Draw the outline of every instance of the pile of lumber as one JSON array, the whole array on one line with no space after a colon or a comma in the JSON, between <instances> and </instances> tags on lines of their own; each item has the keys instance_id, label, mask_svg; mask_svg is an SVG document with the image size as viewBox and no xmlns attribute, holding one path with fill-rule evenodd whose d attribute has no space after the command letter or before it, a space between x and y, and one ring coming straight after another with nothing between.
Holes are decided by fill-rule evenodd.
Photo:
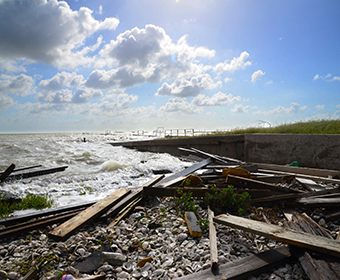
<instances>
[{"instance_id":1,"label":"pile of lumber","mask_svg":"<svg viewBox=\"0 0 340 280\"><path fill-rule=\"evenodd\" d=\"M0 230L0 237L10 236L53 223L61 223L49 232L49 237L55 240L64 240L87 224L105 218L109 218L113 221L107 227L112 228L138 205L144 197L154 196L159 197L167 197L178 196L179 189L183 192L190 192L194 197L203 198L207 192L211 192L211 184L218 188L224 188L232 184L236 192L241 193L246 191L250 194L253 207L279 207L286 217L281 223L285 226L279 226L264 216L264 221L258 221L253 219L226 214L215 216L212 211L208 208L211 258L211 270L206 270L186 276L180 279L244 279L288 261L296 255L310 279L340 279L340 274L334 273L340 270L338 258L340 254L340 243L327 233L327 231L313 221L305 212L310 212L317 207L330 210L329 214L325 215L326 220L336 220L340 218L340 188L334 187L340 185L339 171L315 169L257 163L247 163L234 159L212 155L196 149L180 149L186 153L190 153L205 158L178 173L166 177L162 175L156 177L146 184L133 190L125 189L119 189L100 201L74 207L66 207L62 209L45 211L35 215L9 219L0 221L4 228ZM218 265L217 241L215 223L221 224L285 243L289 245L259 253L227 264ZM194 214L189 212L185 214L190 234L194 236L200 236L200 231L195 220ZM183 181L192 174L197 174L203 183L198 186L183 186ZM250 176L228 175L224 177L223 170L231 167L246 170ZM293 209L290 213L287 209Z\"/></svg>"}]
</instances>

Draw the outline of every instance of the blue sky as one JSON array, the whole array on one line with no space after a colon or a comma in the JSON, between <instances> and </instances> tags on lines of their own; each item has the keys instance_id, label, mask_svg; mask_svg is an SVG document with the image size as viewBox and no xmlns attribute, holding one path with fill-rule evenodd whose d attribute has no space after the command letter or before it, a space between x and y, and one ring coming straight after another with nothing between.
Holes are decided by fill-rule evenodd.
<instances>
[{"instance_id":1,"label":"blue sky","mask_svg":"<svg viewBox=\"0 0 340 280\"><path fill-rule=\"evenodd\" d=\"M39 132L71 132L117 130L154 130L158 127L214 130L228 129L269 124L273 126L286 123L312 119L334 119L340 117L340 13L340 1L300 0L296 1L244 0L134 0L119 1L105 0L52 1L40 0L0 0L0 133Z\"/></svg>"}]
</instances>

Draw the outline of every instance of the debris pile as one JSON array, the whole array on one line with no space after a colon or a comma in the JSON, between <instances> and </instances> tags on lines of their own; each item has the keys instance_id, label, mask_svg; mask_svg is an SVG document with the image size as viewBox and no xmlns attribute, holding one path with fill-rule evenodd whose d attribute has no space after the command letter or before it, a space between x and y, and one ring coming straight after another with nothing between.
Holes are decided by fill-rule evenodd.
<instances>
[{"instance_id":1,"label":"debris pile","mask_svg":"<svg viewBox=\"0 0 340 280\"><path fill-rule=\"evenodd\" d=\"M193 148L180 150L190 155L185 157L199 162L180 172L166 177L162 175L156 177L145 185L134 190L120 189L98 202L55 210L45 210L38 214L1 220L0 242L0 279L60 279L67 274L82 279L250 279L340 279L340 245L339 241L340 205L339 171L324 170L278 165L242 162L238 160L209 154ZM198 156L207 158L198 161Z\"/></svg>"}]
</instances>

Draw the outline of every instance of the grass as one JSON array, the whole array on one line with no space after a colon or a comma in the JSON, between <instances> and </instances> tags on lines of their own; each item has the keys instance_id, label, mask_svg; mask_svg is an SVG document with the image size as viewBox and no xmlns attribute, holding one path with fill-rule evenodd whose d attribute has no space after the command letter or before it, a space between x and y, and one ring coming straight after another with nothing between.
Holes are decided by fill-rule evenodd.
<instances>
[{"instance_id":1,"label":"grass","mask_svg":"<svg viewBox=\"0 0 340 280\"><path fill-rule=\"evenodd\" d=\"M37 209L38 210L46 208L50 208L54 203L54 200L48 195L38 195L29 193L25 196L27 197L22 198L22 201L13 203L9 203L0 199L0 218L3 219L9 217L11 213L17 210Z\"/></svg>"},{"instance_id":2,"label":"grass","mask_svg":"<svg viewBox=\"0 0 340 280\"><path fill-rule=\"evenodd\" d=\"M218 132L209 135L222 135L245 134L252 134L256 133L269 134L340 134L340 119L338 120L317 120L284 124L272 127L263 128L261 127L237 128L230 131L226 131Z\"/></svg>"}]
</instances>

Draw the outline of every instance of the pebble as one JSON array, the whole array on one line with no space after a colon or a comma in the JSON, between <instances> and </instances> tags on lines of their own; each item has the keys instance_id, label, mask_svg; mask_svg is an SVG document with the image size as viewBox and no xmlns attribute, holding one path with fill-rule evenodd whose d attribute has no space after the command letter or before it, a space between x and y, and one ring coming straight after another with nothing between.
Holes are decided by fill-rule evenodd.
<instances>
[{"instance_id":1,"label":"pebble","mask_svg":"<svg viewBox=\"0 0 340 280\"><path fill-rule=\"evenodd\" d=\"M0 246L0 279L18 279L24 276L20 274L17 263L25 263L30 266L35 266L43 255L48 258L50 267L55 267L56 271L49 272L42 270L37 278L44 280L53 280L53 273L65 274L70 271L79 277L89 276L78 271L73 268L77 261L84 260L93 253L102 251L100 267L90 274L106 273L106 279L160 279L169 280L210 268L210 251L209 232L204 230L202 238L194 238L190 236L185 222L172 207L172 201L167 198L161 204L150 207L145 207L143 212L137 212L119 223L115 228L106 230L107 223L99 223L95 226L86 226L80 231L63 242L56 242L48 239L48 230L40 230L20 239L9 241L1 241ZM238 230L218 224L216 224L219 265L220 264L236 260L255 253L280 246L281 243L271 241L261 236L247 237L241 236ZM300 266L296 264L290 265L286 264L275 270L249 278L255 280L268 279L275 280L282 279L289 280L306 278ZM206 211L198 208L198 215L204 219L208 218ZM147 227L151 224L158 225L158 227ZM166 208L166 217L163 213Z\"/></svg>"}]
</instances>

